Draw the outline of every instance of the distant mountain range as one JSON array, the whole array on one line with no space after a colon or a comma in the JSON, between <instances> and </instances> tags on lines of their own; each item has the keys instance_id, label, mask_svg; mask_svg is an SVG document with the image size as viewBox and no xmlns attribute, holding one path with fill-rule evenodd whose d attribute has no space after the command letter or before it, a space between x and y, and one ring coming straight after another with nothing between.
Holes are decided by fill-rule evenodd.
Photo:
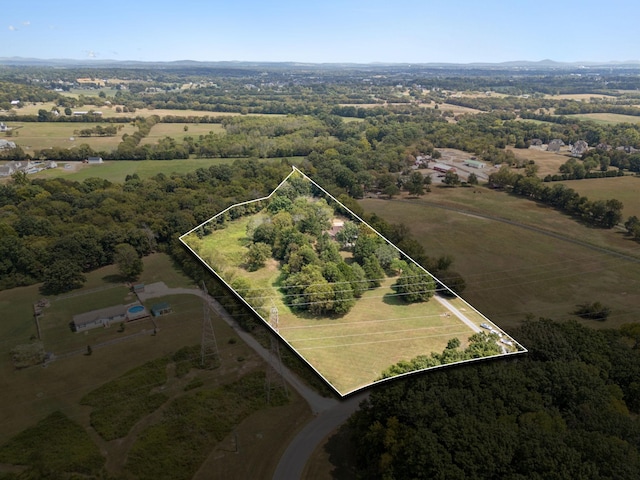
<instances>
[{"instance_id":1,"label":"distant mountain range","mask_svg":"<svg viewBox=\"0 0 640 480\"><path fill-rule=\"evenodd\" d=\"M0 57L0 65L11 66L45 66L68 67L90 67L155 68L161 67L170 68L190 67L195 68L288 68L374 68L378 67L455 68L465 69L476 68L501 69L558 69L601 68L640 68L640 60L597 62L590 61L578 62L559 62L548 59L537 61L511 61L495 63L486 62L458 63L435 62L429 63L396 63L386 62L362 63L332 63L233 61L198 61L190 60L168 61L145 61L102 59L47 59L16 57Z\"/></svg>"}]
</instances>

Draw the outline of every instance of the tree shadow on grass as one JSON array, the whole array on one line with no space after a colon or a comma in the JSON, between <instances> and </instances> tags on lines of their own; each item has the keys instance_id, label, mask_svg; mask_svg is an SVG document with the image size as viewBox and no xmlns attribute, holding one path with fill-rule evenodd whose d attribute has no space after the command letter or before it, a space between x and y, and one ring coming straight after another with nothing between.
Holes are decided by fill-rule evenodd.
<instances>
[{"instance_id":1,"label":"tree shadow on grass","mask_svg":"<svg viewBox=\"0 0 640 480\"><path fill-rule=\"evenodd\" d=\"M101 278L106 283L110 283L117 284L126 283L127 279L124 277L118 274L114 274L110 275L107 275Z\"/></svg>"},{"instance_id":2,"label":"tree shadow on grass","mask_svg":"<svg viewBox=\"0 0 640 480\"><path fill-rule=\"evenodd\" d=\"M324 451L328 454L330 464L334 467L331 472L331 478L335 480L350 480L357 477L358 471L355 458L355 450L351 438L352 432L350 428L347 424L343 424L328 440L324 447Z\"/></svg>"},{"instance_id":3,"label":"tree shadow on grass","mask_svg":"<svg viewBox=\"0 0 640 480\"><path fill-rule=\"evenodd\" d=\"M401 297L394 293L386 293L383 297L383 301L385 304L398 306L401 305L405 305L405 303L402 299Z\"/></svg>"}]
</instances>

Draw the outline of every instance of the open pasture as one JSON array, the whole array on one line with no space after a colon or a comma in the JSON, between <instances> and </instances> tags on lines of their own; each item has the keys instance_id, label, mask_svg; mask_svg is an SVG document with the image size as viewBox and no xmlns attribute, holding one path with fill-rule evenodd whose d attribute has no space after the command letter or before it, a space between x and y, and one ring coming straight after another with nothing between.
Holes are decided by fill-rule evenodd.
<instances>
[{"instance_id":1,"label":"open pasture","mask_svg":"<svg viewBox=\"0 0 640 480\"><path fill-rule=\"evenodd\" d=\"M625 176L623 177L617 177L597 179L588 179L568 181L562 182L583 196L585 196L591 200L606 200L615 198L623 203L623 223L630 216L636 215L640 219L640 195L637 194L640 189L640 177L634 176Z\"/></svg>"},{"instance_id":2,"label":"open pasture","mask_svg":"<svg viewBox=\"0 0 640 480\"><path fill-rule=\"evenodd\" d=\"M152 160L130 161L126 160L112 161L106 161L102 164L96 165L81 164L70 162L74 168L66 169L60 166L55 169L43 171L33 175L33 178L52 178L59 177L71 180L82 181L91 177L97 177L106 179L112 182L123 183L127 175L138 174L140 178L149 178L161 173L169 176L173 174L184 174L200 168L207 168L213 165L228 163L232 163L234 159L218 159L190 159L168 160Z\"/></svg>"},{"instance_id":3,"label":"open pasture","mask_svg":"<svg viewBox=\"0 0 640 480\"><path fill-rule=\"evenodd\" d=\"M583 101L588 102L591 98L604 99L608 99L612 100L617 98L616 96L597 93L582 93L580 94L571 94L549 95L545 95L545 98L548 98L558 100L572 100Z\"/></svg>"},{"instance_id":4,"label":"open pasture","mask_svg":"<svg viewBox=\"0 0 640 480\"><path fill-rule=\"evenodd\" d=\"M604 124L633 123L640 123L640 116L618 114L612 113L591 113L587 114L582 114L568 115L568 117L575 118L579 120L592 121L599 124Z\"/></svg>"},{"instance_id":5,"label":"open pasture","mask_svg":"<svg viewBox=\"0 0 640 480\"><path fill-rule=\"evenodd\" d=\"M574 243L573 239L640 258L640 245L630 240L620 231L588 228L552 209L524 199L485 189L436 189L420 199L399 198L394 200L365 199L359 202L367 212L375 213L393 223L405 223L430 256L450 255L454 257L453 270L460 272L466 281L467 288L461 296L506 330L518 324L528 315L564 320L578 318L571 314L579 303L599 301L612 308L608 321L578 320L596 327L614 326L637 320L640 302L640 263L621 257ZM532 230L529 225L567 238L561 239ZM510 224L480 215L502 218L525 226Z\"/></svg>"},{"instance_id":6,"label":"open pasture","mask_svg":"<svg viewBox=\"0 0 640 480\"><path fill-rule=\"evenodd\" d=\"M130 135L136 132L136 128L129 124L122 124L122 128L115 136L105 137L80 137L75 132L84 129L93 128L98 125L109 126L110 124L75 122L7 122L10 127L14 129L10 140L14 142L28 153L32 151L57 147L70 149L86 143L96 151L113 150L117 147L125 133Z\"/></svg>"}]
</instances>

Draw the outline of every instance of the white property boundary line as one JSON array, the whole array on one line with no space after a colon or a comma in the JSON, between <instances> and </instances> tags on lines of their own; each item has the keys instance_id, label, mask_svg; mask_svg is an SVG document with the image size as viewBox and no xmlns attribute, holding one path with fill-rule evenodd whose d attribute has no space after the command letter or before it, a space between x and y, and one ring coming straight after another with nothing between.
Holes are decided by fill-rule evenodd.
<instances>
[{"instance_id":1,"label":"white property boundary line","mask_svg":"<svg viewBox=\"0 0 640 480\"><path fill-rule=\"evenodd\" d=\"M184 238L234 208L270 199L289 179L293 174L298 173L356 219L366 226L383 240L387 244L392 246L405 258L409 260L427 274L435 281L440 284L452 295L461 301L475 313L479 315L497 331L504 332L483 314L477 310L443 283L390 241L322 187L315 182L295 166L292 166L292 170L268 196L231 205L217 214L193 228L179 237L180 242L235 294L237 298L241 301L276 335L283 341L328 385L342 398L368 388L373 385L429 370L502 357L527 353L527 349L509 335L509 337L520 350L504 353L494 356L465 360L449 364L440 365L420 370L412 371L376 381L344 393L337 390L335 386L330 382L303 356L277 330L273 328L267 320L215 270L195 251L187 244ZM437 297L436 301L448 306L455 316L475 332L483 331L445 300Z\"/></svg>"}]
</instances>

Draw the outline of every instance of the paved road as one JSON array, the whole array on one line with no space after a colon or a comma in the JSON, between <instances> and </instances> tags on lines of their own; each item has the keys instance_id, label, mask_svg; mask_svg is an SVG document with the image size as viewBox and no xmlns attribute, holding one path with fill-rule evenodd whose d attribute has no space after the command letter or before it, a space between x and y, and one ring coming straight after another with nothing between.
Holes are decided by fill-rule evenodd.
<instances>
[{"instance_id":1,"label":"paved road","mask_svg":"<svg viewBox=\"0 0 640 480\"><path fill-rule=\"evenodd\" d=\"M301 479L305 466L315 449L327 436L341 425L359 408L361 401L368 397L368 391L350 397L338 403L334 406L322 412L302 429L290 443L288 448L281 457L278 465L273 476L273 480L284 480Z\"/></svg>"}]
</instances>

